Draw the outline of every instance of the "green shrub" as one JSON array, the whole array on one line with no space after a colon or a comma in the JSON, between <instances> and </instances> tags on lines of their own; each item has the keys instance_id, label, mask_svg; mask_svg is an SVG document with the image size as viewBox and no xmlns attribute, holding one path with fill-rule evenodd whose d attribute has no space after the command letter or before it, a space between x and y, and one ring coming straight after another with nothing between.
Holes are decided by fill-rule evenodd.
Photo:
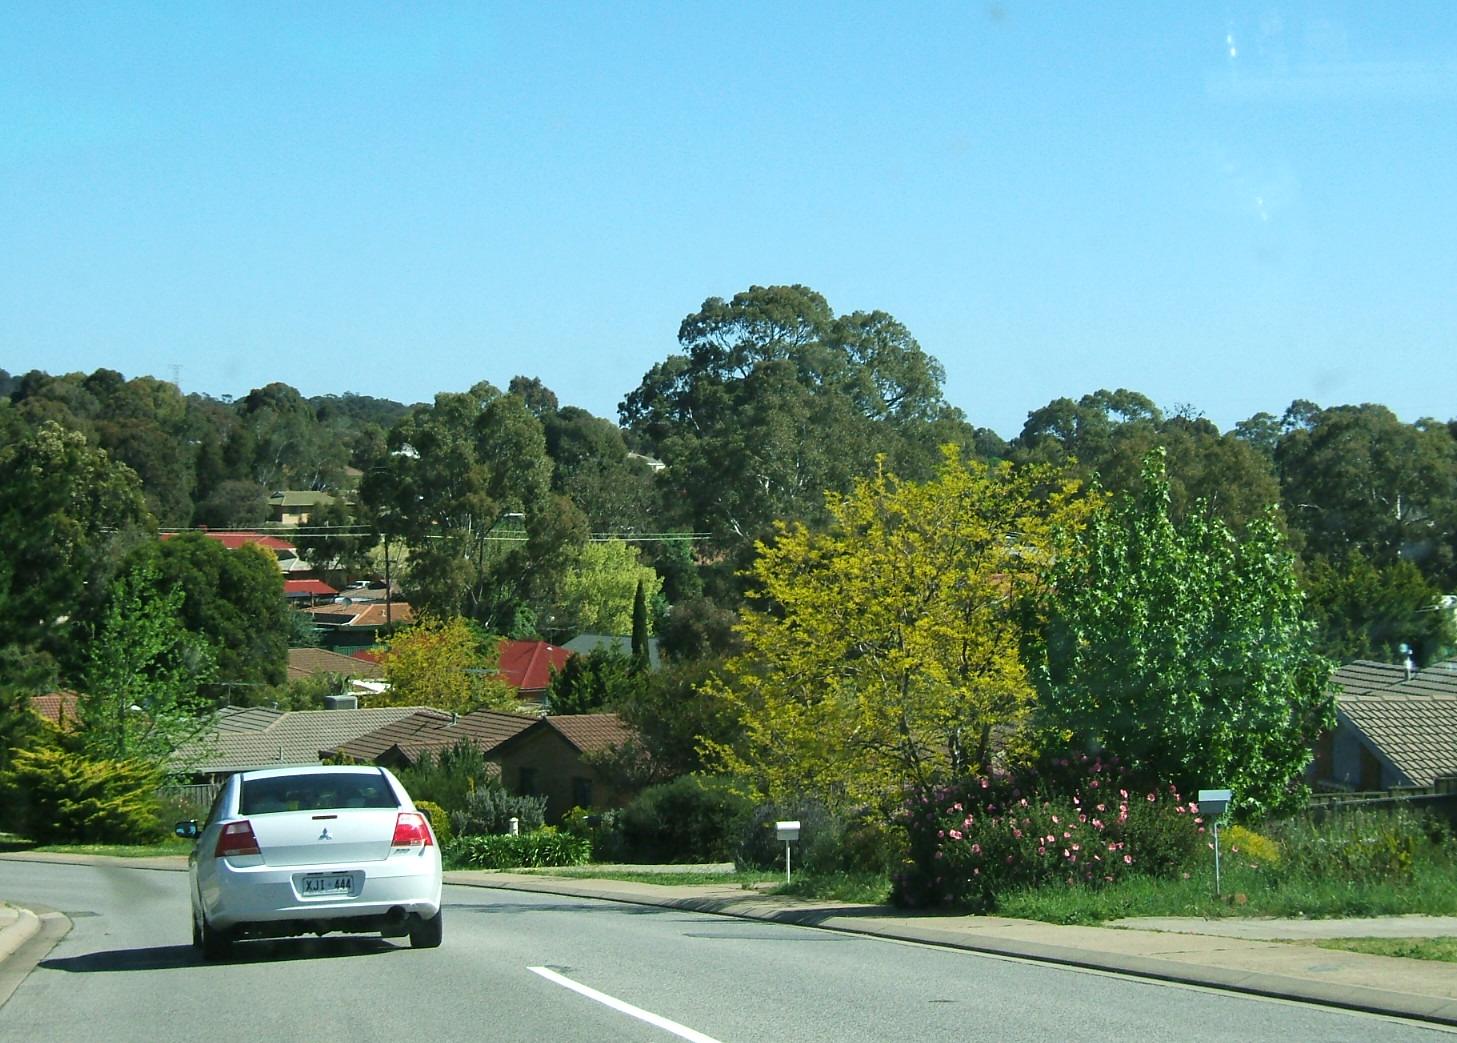
<instances>
[{"instance_id":1,"label":"green shrub","mask_svg":"<svg viewBox=\"0 0 1457 1043\"><path fill-rule=\"evenodd\" d=\"M625 857L625 846L621 829L621 812L617 810L593 811L579 807L572 807L558 824L561 831L570 835L586 839L591 844L591 860L599 862L619 862Z\"/></svg>"},{"instance_id":2,"label":"green shrub","mask_svg":"<svg viewBox=\"0 0 1457 1043\"><path fill-rule=\"evenodd\" d=\"M428 819L438 842L443 845L449 842L454 835L448 816L444 809L435 802L427 800L415 800L416 809Z\"/></svg>"},{"instance_id":3,"label":"green shrub","mask_svg":"<svg viewBox=\"0 0 1457 1043\"><path fill-rule=\"evenodd\" d=\"M799 839L792 844L793 866L818 873L833 873L845 868L842 846L844 822L829 812L823 803L807 799L802 801L759 805L741 821L734 850L734 859L739 869L766 869L784 865L785 843L778 839L775 826L778 821L796 821L800 823Z\"/></svg>"},{"instance_id":4,"label":"green shrub","mask_svg":"<svg viewBox=\"0 0 1457 1043\"><path fill-rule=\"evenodd\" d=\"M1280 860L1280 849L1278 844L1269 837L1241 825L1234 825L1221 833L1221 848L1232 856L1255 867L1273 865Z\"/></svg>"},{"instance_id":5,"label":"green shrub","mask_svg":"<svg viewBox=\"0 0 1457 1043\"><path fill-rule=\"evenodd\" d=\"M627 857L636 862L714 862L731 860L743 819L752 811L752 803L726 780L689 774L673 781L644 789L621 813L620 826Z\"/></svg>"},{"instance_id":6,"label":"green shrub","mask_svg":"<svg viewBox=\"0 0 1457 1043\"><path fill-rule=\"evenodd\" d=\"M1276 871L1283 878L1334 876L1353 883L1400 882L1410 879L1418 855L1432 846L1432 826L1426 817L1401 809L1364 810L1351 808L1322 818L1301 816L1268 825L1267 829L1277 840L1282 855ZM1437 847L1448 843L1445 839Z\"/></svg>"},{"instance_id":7,"label":"green shrub","mask_svg":"<svg viewBox=\"0 0 1457 1043\"><path fill-rule=\"evenodd\" d=\"M457 744L434 753L424 752L416 764L398 769L395 773L415 802L423 800L437 804L449 814L464 811L470 798L478 789L499 788L495 770L485 759L480 749L465 739Z\"/></svg>"},{"instance_id":8,"label":"green shrub","mask_svg":"<svg viewBox=\"0 0 1457 1043\"><path fill-rule=\"evenodd\" d=\"M146 843L163 837L157 793L162 774L157 766L140 761L91 759L82 755L53 748L17 750L0 783L15 811L19 831L38 843Z\"/></svg>"},{"instance_id":9,"label":"green shrub","mask_svg":"<svg viewBox=\"0 0 1457 1043\"><path fill-rule=\"evenodd\" d=\"M493 781L473 790L466 799L463 807L450 813L450 824L456 836L508 834L511 818L517 818L519 832L523 834L540 829L544 823L547 800L545 796L510 795L498 782Z\"/></svg>"},{"instance_id":10,"label":"green shrub","mask_svg":"<svg viewBox=\"0 0 1457 1043\"><path fill-rule=\"evenodd\" d=\"M1118 764L1080 755L1057 759L1010 773L998 772L943 788L908 805L903 818L909 837L909 861L894 882L893 900L902 905L953 905L981 911L995 909L999 894L1051 885L1102 887L1132 875L1170 876L1187 864L1206 837L1204 819L1171 787L1135 790Z\"/></svg>"},{"instance_id":11,"label":"green shrub","mask_svg":"<svg viewBox=\"0 0 1457 1043\"><path fill-rule=\"evenodd\" d=\"M585 865L590 859L590 842L584 838L559 832L549 826L531 833L516 835L475 835L459 837L443 846L447 864L457 868L502 869L521 867L543 867Z\"/></svg>"}]
</instances>

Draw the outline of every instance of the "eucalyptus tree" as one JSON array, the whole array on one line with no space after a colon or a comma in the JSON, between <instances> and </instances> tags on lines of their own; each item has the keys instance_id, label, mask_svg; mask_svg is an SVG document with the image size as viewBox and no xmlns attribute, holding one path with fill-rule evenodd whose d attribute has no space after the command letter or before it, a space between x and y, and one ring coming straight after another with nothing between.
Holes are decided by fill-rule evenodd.
<instances>
[{"instance_id":1,"label":"eucalyptus tree","mask_svg":"<svg viewBox=\"0 0 1457 1043\"><path fill-rule=\"evenodd\" d=\"M570 548L581 545L587 534L585 519L569 501L551 494L551 466L541 424L522 400L482 382L463 393L440 393L430 405L417 406L389 431L386 453L368 468L360 488L362 503L385 538L402 544L409 558L404 573L405 594L416 608L440 619L463 615L498 633L515 631L522 611L533 613L552 603Z\"/></svg>"},{"instance_id":2,"label":"eucalyptus tree","mask_svg":"<svg viewBox=\"0 0 1457 1043\"><path fill-rule=\"evenodd\" d=\"M891 315L877 311L836 316L824 296L802 285L753 287L729 299L710 298L679 326L680 352L653 366L618 409L631 439L667 466L658 479L665 507L678 523L714 534L711 554L729 575L749 562L754 540L770 535L775 518L826 523L825 491L848 491L856 478L872 474L879 456L892 471L914 479L934 472L939 444L972 445L976 432L942 398L943 369Z\"/></svg>"}]
</instances>

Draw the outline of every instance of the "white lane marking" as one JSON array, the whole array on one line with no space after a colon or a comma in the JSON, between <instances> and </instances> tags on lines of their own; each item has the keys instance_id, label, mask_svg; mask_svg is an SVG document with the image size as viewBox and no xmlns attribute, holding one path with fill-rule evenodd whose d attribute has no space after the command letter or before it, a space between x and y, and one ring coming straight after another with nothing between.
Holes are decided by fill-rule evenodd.
<instances>
[{"instance_id":1,"label":"white lane marking","mask_svg":"<svg viewBox=\"0 0 1457 1043\"><path fill-rule=\"evenodd\" d=\"M720 1043L712 1037L593 989L542 966L534 966L527 969L548 980L620 1012L655 1026L693 1043Z\"/></svg>"}]
</instances>

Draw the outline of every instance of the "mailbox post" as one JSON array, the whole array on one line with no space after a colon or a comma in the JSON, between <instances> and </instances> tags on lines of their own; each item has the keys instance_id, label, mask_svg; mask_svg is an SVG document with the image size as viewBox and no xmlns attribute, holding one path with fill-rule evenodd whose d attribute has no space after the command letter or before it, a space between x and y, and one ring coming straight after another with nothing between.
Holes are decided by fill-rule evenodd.
<instances>
[{"instance_id":1,"label":"mailbox post","mask_svg":"<svg viewBox=\"0 0 1457 1043\"><path fill-rule=\"evenodd\" d=\"M776 822L776 838L785 842L786 854L786 884L791 881L791 854L790 843L799 839L800 828L801 824L798 820Z\"/></svg>"},{"instance_id":2,"label":"mailbox post","mask_svg":"<svg viewBox=\"0 0 1457 1043\"><path fill-rule=\"evenodd\" d=\"M1212 823L1215 863L1216 897L1221 894L1220 850L1219 841L1219 817L1225 813L1232 798L1232 791L1227 789L1198 791L1197 805L1201 814L1210 819Z\"/></svg>"}]
</instances>

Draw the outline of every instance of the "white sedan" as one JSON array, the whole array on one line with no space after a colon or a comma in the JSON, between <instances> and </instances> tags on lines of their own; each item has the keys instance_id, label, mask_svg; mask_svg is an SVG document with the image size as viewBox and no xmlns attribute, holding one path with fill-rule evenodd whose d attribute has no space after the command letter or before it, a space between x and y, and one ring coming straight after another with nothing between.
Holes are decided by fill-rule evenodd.
<instances>
[{"instance_id":1,"label":"white sedan","mask_svg":"<svg viewBox=\"0 0 1457 1043\"><path fill-rule=\"evenodd\" d=\"M236 773L226 781L201 828L194 820L177 824L176 834L196 840L189 861L194 944L207 960L225 957L236 939L279 937L336 931L355 933L379 931L384 937L409 937L412 947L437 947L442 941L441 854L428 819L418 811L402 785L388 770L376 767L330 766L269 769Z\"/></svg>"}]
</instances>

